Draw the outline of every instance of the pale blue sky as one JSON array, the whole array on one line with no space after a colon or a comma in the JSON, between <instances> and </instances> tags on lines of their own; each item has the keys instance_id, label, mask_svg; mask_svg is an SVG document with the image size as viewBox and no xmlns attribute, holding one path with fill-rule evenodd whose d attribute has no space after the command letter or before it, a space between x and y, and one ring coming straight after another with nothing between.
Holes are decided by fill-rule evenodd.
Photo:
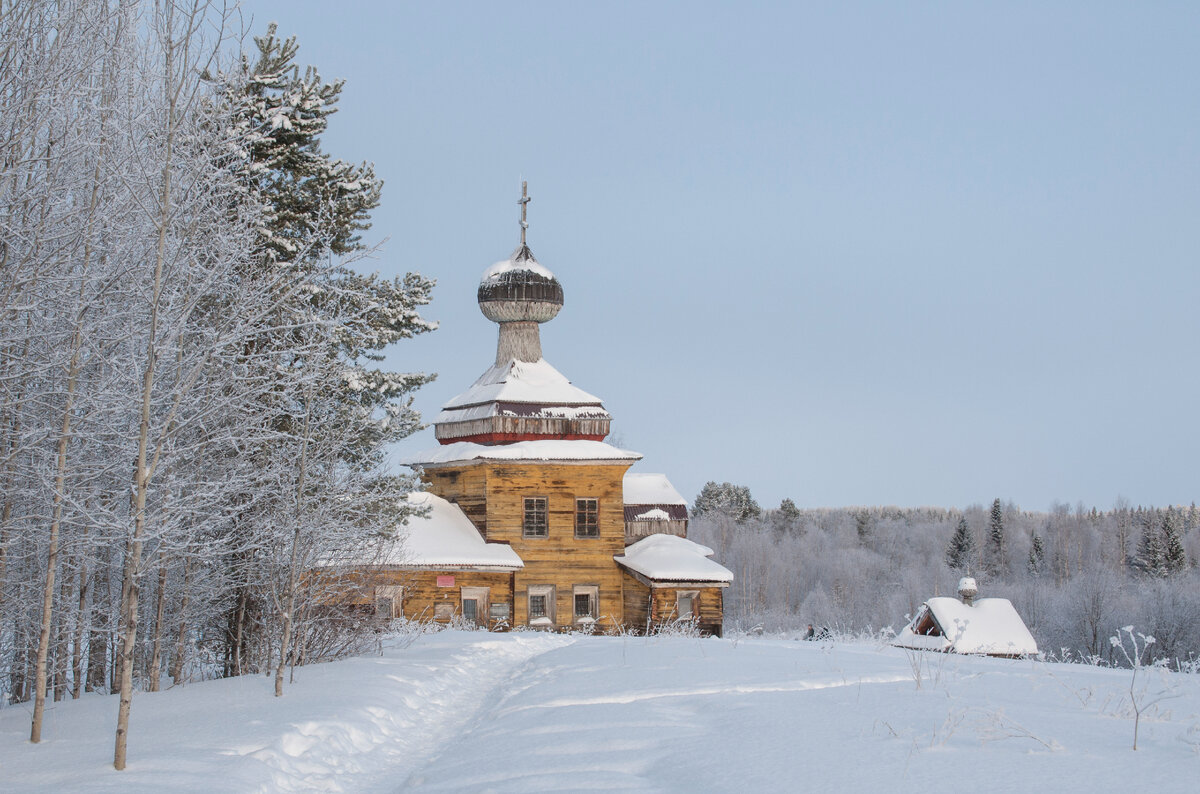
<instances>
[{"instance_id":1,"label":"pale blue sky","mask_svg":"<svg viewBox=\"0 0 1200 794\"><path fill-rule=\"evenodd\" d=\"M746 484L765 507L791 496L801 507L871 504L964 506L1000 498L1041 510L1057 500L1109 508L1118 494L1148 505L1200 499L1200 367L1200 4L1068 4L614 3L245 2L257 33L272 19L301 42L300 60L348 83L325 148L346 159L373 161L387 184L371 238L389 238L376 266L386 274L417 270L439 281L429 316L443 323L439 332L395 348L393 366L440 373L416 400L428 418L491 364L496 332L474 303L479 274L516 245L519 180L530 180L530 247L564 284L566 306L542 331L545 357L581 387L605 399L619 443L646 455L636 470L666 472L689 500L709 479ZM429 429L402 445L406 452L436 444Z\"/></svg>"}]
</instances>

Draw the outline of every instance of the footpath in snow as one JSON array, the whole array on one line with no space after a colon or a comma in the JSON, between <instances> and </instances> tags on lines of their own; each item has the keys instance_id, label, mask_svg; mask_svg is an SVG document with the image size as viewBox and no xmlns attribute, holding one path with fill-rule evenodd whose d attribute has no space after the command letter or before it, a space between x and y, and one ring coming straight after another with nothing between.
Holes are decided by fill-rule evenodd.
<instances>
[{"instance_id":1,"label":"footpath in snow","mask_svg":"<svg viewBox=\"0 0 1200 794\"><path fill-rule=\"evenodd\" d=\"M1145 676L1147 692L1170 696L1142 720L1139 752L1131 750L1133 723L1128 696L1129 672L1070 665L957 657L863 644L812 643L760 638L740 640L570 636L447 631L422 637L410 647L386 646L384 653L300 669L281 700L271 697L271 679L255 677L201 683L135 698L128 770L117 774L110 765L116 698L96 696L56 705L48 713L43 744L29 745L27 708L0 708L0 791L608 791L860 790L925 791L938 789L1192 792L1200 766L1200 676L1152 673Z\"/></svg>"}]
</instances>

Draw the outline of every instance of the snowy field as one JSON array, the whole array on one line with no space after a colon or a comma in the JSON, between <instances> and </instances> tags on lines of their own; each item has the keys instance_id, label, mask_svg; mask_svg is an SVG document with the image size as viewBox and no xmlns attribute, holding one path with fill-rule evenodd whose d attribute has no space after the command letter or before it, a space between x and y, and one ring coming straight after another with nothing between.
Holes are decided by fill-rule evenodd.
<instances>
[{"instance_id":1,"label":"snowy field","mask_svg":"<svg viewBox=\"0 0 1200 794\"><path fill-rule=\"evenodd\" d=\"M9 791L625 791L1039 791L1196 791L1200 772L1200 675L1146 674L1147 693L1171 696L1142 718L1139 751L1133 751L1128 672L1071 665L956 657L863 644L816 643L771 639L620 638L448 631L424 636L406 648L395 642L381 654L300 669L282 700L271 697L271 680L258 676L202 683L134 698L128 770L119 774L109 767L117 698L96 696L48 707L43 744L28 744L29 712L22 706L0 709L0 790Z\"/></svg>"}]
</instances>

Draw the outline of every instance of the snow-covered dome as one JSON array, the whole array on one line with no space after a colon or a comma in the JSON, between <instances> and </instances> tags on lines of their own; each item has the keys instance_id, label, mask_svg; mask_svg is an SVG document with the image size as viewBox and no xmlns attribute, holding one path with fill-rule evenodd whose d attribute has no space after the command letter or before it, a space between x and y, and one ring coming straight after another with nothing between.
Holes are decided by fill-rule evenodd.
<instances>
[{"instance_id":1,"label":"snow-covered dome","mask_svg":"<svg viewBox=\"0 0 1200 794\"><path fill-rule=\"evenodd\" d=\"M494 264L483 274L477 295L481 310L488 319L499 323L529 321L540 323L547 322L555 317L563 305L563 288L553 273L538 262L527 245L521 243L508 259Z\"/></svg>"}]
</instances>

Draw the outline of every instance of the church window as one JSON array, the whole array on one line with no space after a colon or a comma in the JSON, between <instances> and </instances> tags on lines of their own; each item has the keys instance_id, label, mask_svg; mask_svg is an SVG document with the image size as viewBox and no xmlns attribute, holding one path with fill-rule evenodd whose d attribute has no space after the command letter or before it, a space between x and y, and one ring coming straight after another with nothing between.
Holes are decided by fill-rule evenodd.
<instances>
[{"instance_id":1,"label":"church window","mask_svg":"<svg viewBox=\"0 0 1200 794\"><path fill-rule=\"evenodd\" d=\"M524 498L523 537L547 537L548 533L547 514L547 499L542 497Z\"/></svg>"},{"instance_id":2,"label":"church window","mask_svg":"<svg viewBox=\"0 0 1200 794\"><path fill-rule=\"evenodd\" d=\"M585 538L599 537L598 499L581 498L576 500L576 537Z\"/></svg>"}]
</instances>

